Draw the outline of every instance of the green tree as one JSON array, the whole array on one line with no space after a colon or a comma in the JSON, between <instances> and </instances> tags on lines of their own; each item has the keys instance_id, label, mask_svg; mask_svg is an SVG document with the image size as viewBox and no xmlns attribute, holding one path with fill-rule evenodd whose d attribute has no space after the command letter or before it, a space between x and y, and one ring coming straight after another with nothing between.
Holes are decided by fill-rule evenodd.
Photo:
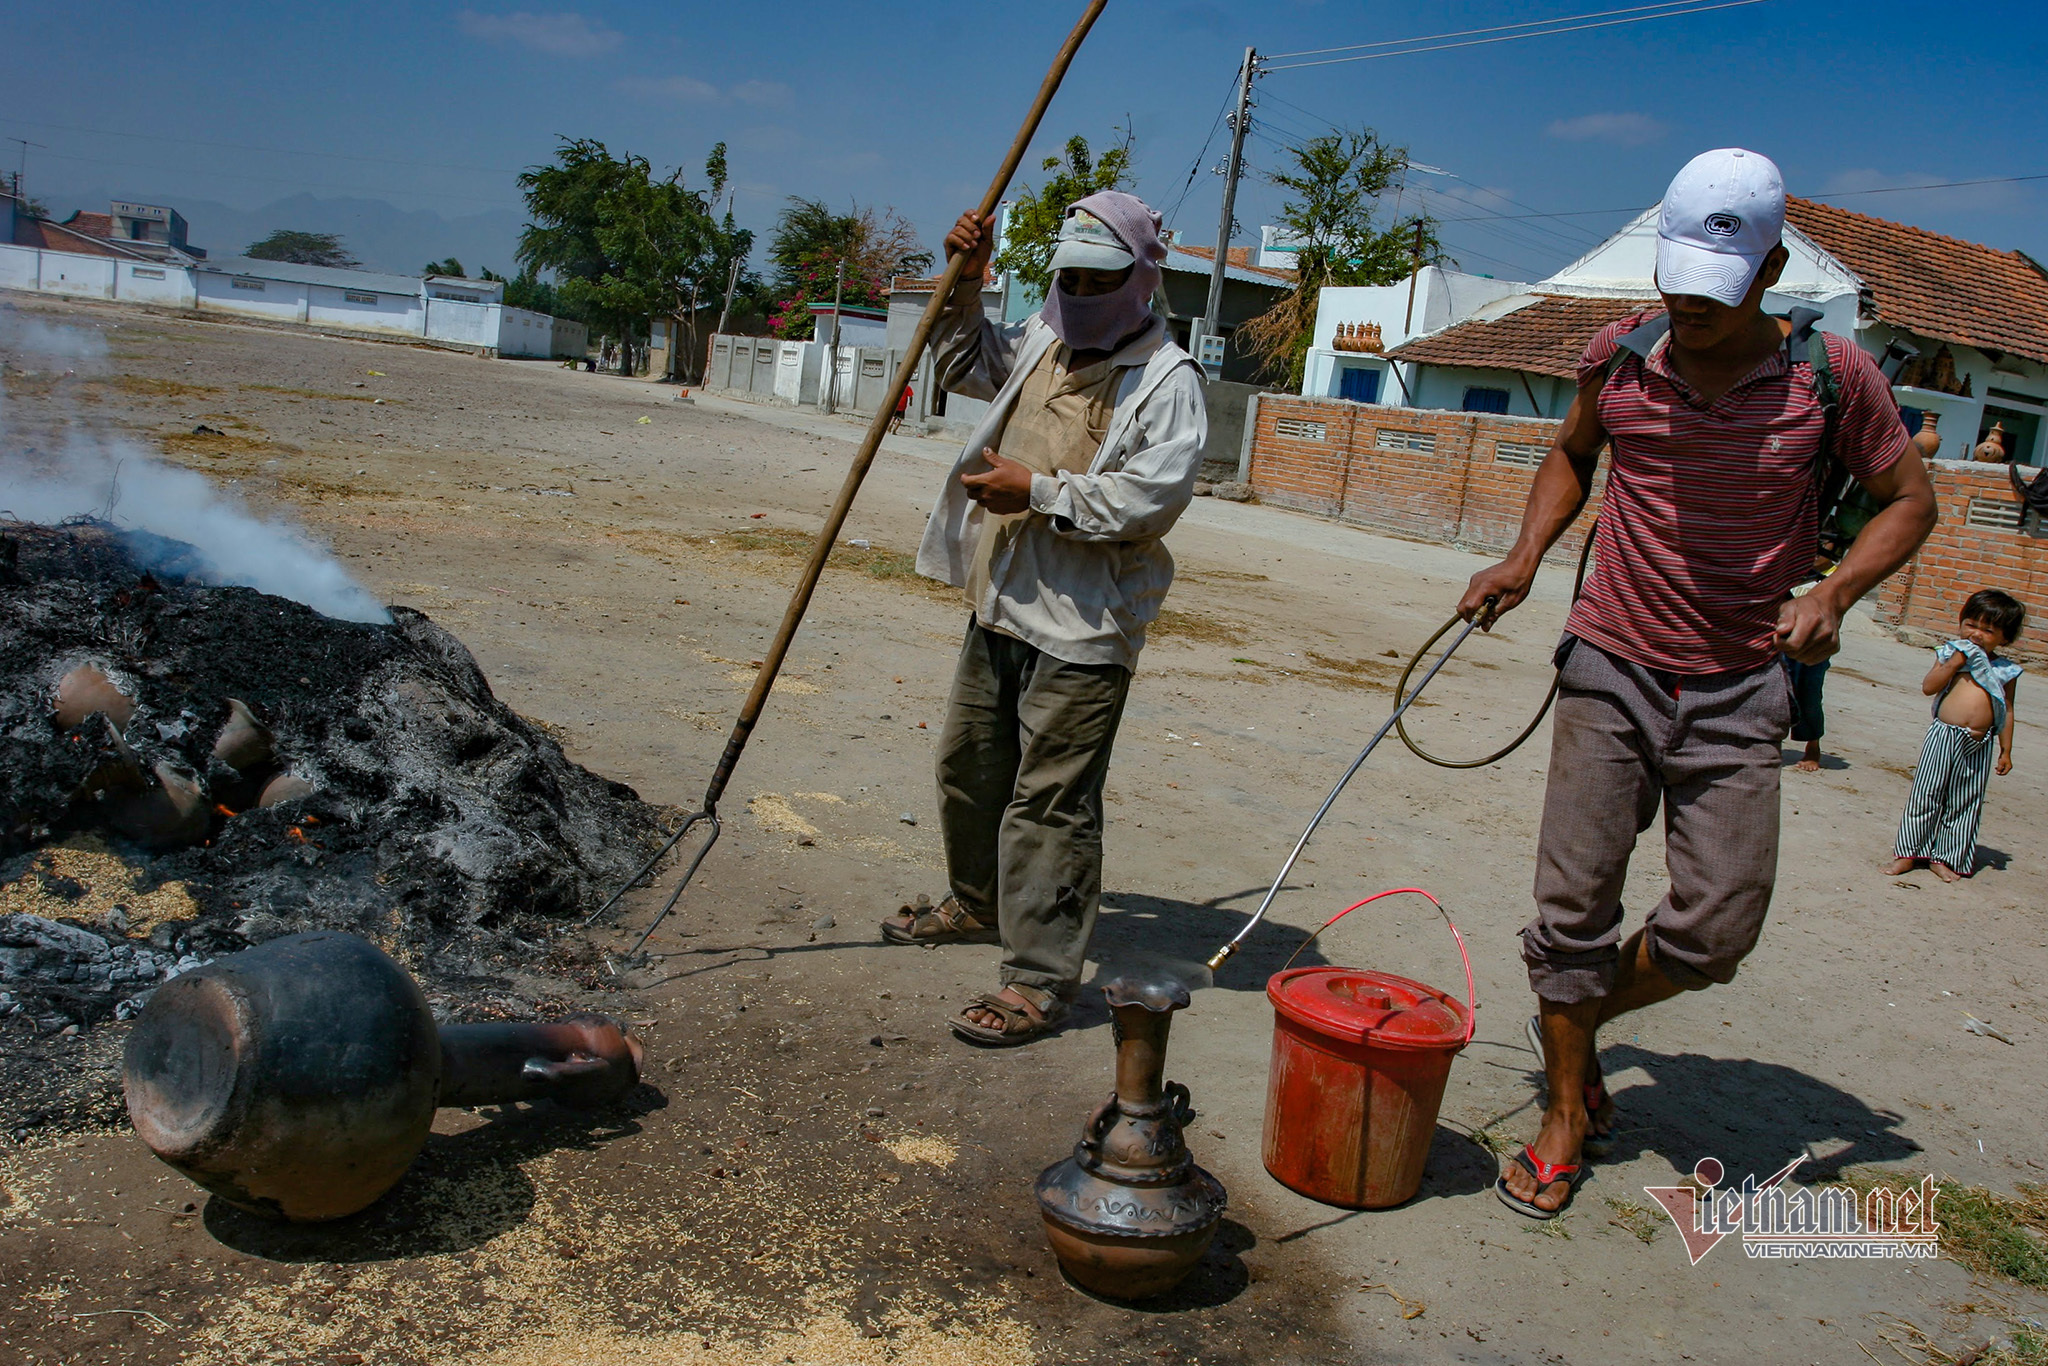
<instances>
[{"instance_id":1,"label":"green tree","mask_svg":"<svg viewBox=\"0 0 2048 1366\"><path fill-rule=\"evenodd\" d=\"M452 256L443 260L428 262L422 269L422 274L429 276L437 275L458 278L467 278L465 269L459 259Z\"/></svg>"},{"instance_id":2,"label":"green tree","mask_svg":"<svg viewBox=\"0 0 2048 1366\"><path fill-rule=\"evenodd\" d=\"M554 283L540 278L538 272L528 265L506 283L502 301L507 306L550 315L560 315L563 311Z\"/></svg>"},{"instance_id":3,"label":"green tree","mask_svg":"<svg viewBox=\"0 0 2048 1366\"><path fill-rule=\"evenodd\" d=\"M811 337L814 323L807 304L832 298L838 268L844 263L843 303L857 306L886 307L891 281L896 276L921 276L931 270L934 256L920 247L916 230L891 209L877 210L854 204L846 214L836 213L821 201L793 196L779 219L767 253L776 270L774 289L777 301L770 319L771 331L780 338L803 339Z\"/></svg>"},{"instance_id":4,"label":"green tree","mask_svg":"<svg viewBox=\"0 0 2048 1366\"><path fill-rule=\"evenodd\" d=\"M588 139L563 139L555 165L531 168L519 177L533 218L522 234L519 256L523 277L538 287L537 271L550 270L559 282L554 291L558 307L621 342L621 372L633 372L636 339L645 335L654 317L676 318L685 341L672 351L683 376L695 373L698 313L722 292L730 265L751 252L752 234L735 226L729 208L722 218L714 217L713 206L726 189L726 146L718 143L706 161L707 190L690 190L679 171L657 178L646 159L629 154L615 158L603 143Z\"/></svg>"},{"instance_id":5,"label":"green tree","mask_svg":"<svg viewBox=\"0 0 2048 1366\"><path fill-rule=\"evenodd\" d=\"M1290 194L1277 217L1289 236L1299 242L1294 289L1266 312L1240 329L1250 350L1261 359L1263 374L1290 388L1299 389L1315 328L1319 293L1326 286L1385 285L1402 279L1416 266L1418 243L1421 264L1438 264L1445 259L1434 218L1422 213L1381 226L1378 217L1381 197L1398 182L1407 165L1407 148L1386 146L1372 129L1355 132L1335 129L1287 151L1295 169L1272 179Z\"/></svg>"},{"instance_id":6,"label":"green tree","mask_svg":"<svg viewBox=\"0 0 2048 1366\"><path fill-rule=\"evenodd\" d=\"M1002 248L991 264L998 270L1009 271L1041 298L1051 283L1050 262L1067 208L1080 199L1104 190L1128 189L1136 183L1131 167L1133 140L1129 131L1117 130L1118 140L1098 156L1079 134L1068 139L1062 155L1045 158L1041 169L1054 173L1037 189L1026 186L1011 207Z\"/></svg>"},{"instance_id":7,"label":"green tree","mask_svg":"<svg viewBox=\"0 0 2048 1366\"><path fill-rule=\"evenodd\" d=\"M247 247L244 253L248 258L336 268L356 268L360 263L345 248L338 234L279 229Z\"/></svg>"}]
</instances>

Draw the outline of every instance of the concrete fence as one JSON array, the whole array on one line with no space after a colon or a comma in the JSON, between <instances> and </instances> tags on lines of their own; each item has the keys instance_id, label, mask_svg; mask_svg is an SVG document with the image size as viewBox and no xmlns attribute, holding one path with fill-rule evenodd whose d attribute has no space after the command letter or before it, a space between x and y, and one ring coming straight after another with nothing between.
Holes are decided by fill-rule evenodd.
<instances>
[{"instance_id":1,"label":"concrete fence","mask_svg":"<svg viewBox=\"0 0 2048 1366\"><path fill-rule=\"evenodd\" d=\"M829 377L833 410L870 416L890 400L889 389L902 354L885 348L841 346L832 358L830 344L715 334L703 385L706 390L790 406L823 407Z\"/></svg>"},{"instance_id":2,"label":"concrete fence","mask_svg":"<svg viewBox=\"0 0 2048 1366\"><path fill-rule=\"evenodd\" d=\"M585 325L492 303L476 303L391 292L389 288L301 282L187 267L0 244L0 288L223 314L394 339L411 339L503 356L580 357L588 347Z\"/></svg>"}]
</instances>

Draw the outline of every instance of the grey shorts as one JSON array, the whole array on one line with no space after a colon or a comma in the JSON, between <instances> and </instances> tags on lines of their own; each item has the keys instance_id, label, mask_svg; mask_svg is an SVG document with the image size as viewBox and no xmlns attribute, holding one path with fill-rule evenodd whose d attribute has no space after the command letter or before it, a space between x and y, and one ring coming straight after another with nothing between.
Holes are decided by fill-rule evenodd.
<instances>
[{"instance_id":1,"label":"grey shorts","mask_svg":"<svg viewBox=\"0 0 2048 1366\"><path fill-rule=\"evenodd\" d=\"M1567 635L1558 652L1562 665L1534 888L1537 916L1522 932L1523 954L1535 993L1552 1001L1573 1002L1602 997L1612 988L1623 922L1622 891L1637 838L1663 809L1670 889L1644 920L1650 958L1671 980L1688 989L1731 980L1760 935L1773 892L1779 847L1780 748L1791 723L1791 698L1785 672L1775 660L1753 671L1683 676L1647 669Z\"/></svg>"}]
</instances>

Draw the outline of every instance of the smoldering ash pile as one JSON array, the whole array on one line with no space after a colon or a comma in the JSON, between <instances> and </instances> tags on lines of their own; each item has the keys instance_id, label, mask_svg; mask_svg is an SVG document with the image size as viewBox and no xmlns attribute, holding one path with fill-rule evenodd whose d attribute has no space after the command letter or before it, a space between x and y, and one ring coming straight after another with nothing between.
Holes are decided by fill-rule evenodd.
<instances>
[{"instance_id":1,"label":"smoldering ash pile","mask_svg":"<svg viewBox=\"0 0 2048 1366\"><path fill-rule=\"evenodd\" d=\"M551 926L593 909L655 846L661 815L630 790L567 761L556 743L497 699L463 644L418 612L394 608L385 620L343 620L288 598L221 581L212 559L189 544L97 520L77 518L56 526L0 519L0 884L38 887L37 911L0 916L0 1014L25 1009L52 1023L132 1013L157 983L214 955L306 929L343 929L367 936L418 964L423 978L479 973L487 959L531 959ZM181 885L185 913L141 927L116 904L89 918L65 913L88 889L64 873L56 852L81 847L108 849L135 873L134 893Z\"/></svg>"}]
</instances>

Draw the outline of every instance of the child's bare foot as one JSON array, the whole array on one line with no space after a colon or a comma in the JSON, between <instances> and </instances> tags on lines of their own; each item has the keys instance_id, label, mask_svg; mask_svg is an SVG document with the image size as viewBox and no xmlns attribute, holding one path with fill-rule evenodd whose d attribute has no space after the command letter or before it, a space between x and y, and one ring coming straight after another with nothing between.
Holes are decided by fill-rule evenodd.
<instances>
[{"instance_id":1,"label":"child's bare foot","mask_svg":"<svg viewBox=\"0 0 2048 1366\"><path fill-rule=\"evenodd\" d=\"M1821 766L1821 751L1818 741L1808 741L1805 746L1802 756L1793 766L1795 771L1809 773L1819 771Z\"/></svg>"},{"instance_id":2,"label":"child's bare foot","mask_svg":"<svg viewBox=\"0 0 2048 1366\"><path fill-rule=\"evenodd\" d=\"M1947 883L1955 883L1963 879L1963 875L1948 865L1937 860L1931 862L1931 867L1938 878Z\"/></svg>"},{"instance_id":3,"label":"child's bare foot","mask_svg":"<svg viewBox=\"0 0 2048 1366\"><path fill-rule=\"evenodd\" d=\"M1899 857L1886 866L1885 873L1890 876L1898 876L1912 871L1916 865L1916 860L1909 857Z\"/></svg>"}]
</instances>

